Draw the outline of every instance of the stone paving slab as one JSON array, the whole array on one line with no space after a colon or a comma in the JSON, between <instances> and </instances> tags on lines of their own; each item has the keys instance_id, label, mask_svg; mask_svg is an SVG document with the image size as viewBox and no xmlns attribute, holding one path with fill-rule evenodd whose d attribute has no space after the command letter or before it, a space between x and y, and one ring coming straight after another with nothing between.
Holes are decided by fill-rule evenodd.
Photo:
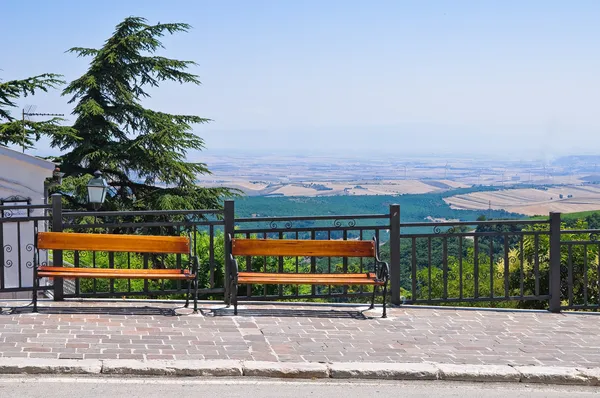
<instances>
[{"instance_id":1,"label":"stone paving slab","mask_svg":"<svg viewBox=\"0 0 600 398\"><path fill-rule=\"evenodd\" d=\"M465 309L411 307L391 308L388 319L379 319L380 309L366 313L367 306L338 306L278 304L243 304L237 317L220 303L201 303L201 314L192 314L178 303L116 301L76 301L59 302L43 301L38 314L32 314L30 309L14 309L23 302L0 302L3 309L0 319L0 358L30 358L108 360L118 359L141 360L231 360L279 362L343 363L348 362L405 363L423 363L600 368L600 317L593 313L569 313L555 314L531 311L497 311Z\"/></svg>"}]
</instances>

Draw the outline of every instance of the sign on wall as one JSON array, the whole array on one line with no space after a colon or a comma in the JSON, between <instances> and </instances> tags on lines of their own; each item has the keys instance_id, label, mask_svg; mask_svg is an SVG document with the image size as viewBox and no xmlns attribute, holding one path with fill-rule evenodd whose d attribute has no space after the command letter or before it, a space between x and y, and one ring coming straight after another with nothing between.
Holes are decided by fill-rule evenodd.
<instances>
[{"instance_id":1,"label":"sign on wall","mask_svg":"<svg viewBox=\"0 0 600 398\"><path fill-rule=\"evenodd\" d=\"M31 204L31 198L27 198L22 196L10 196L12 197L4 198L0 199L0 206L22 206ZM2 213L2 218L10 218L29 217L29 209L12 209L8 210L4 209Z\"/></svg>"}]
</instances>

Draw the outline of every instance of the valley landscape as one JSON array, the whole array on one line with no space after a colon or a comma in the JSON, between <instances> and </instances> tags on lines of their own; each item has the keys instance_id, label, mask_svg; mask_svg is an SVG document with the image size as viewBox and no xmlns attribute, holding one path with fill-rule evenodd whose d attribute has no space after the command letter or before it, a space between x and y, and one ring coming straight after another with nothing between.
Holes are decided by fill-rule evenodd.
<instances>
[{"instance_id":1,"label":"valley landscape","mask_svg":"<svg viewBox=\"0 0 600 398\"><path fill-rule=\"evenodd\" d=\"M600 156L573 156L558 158L552 161L506 161L472 158L411 157L403 159L329 156L284 156L265 154L212 155L202 159L214 173L198 179L198 185L209 187L228 187L239 189L250 203L253 197L310 198L346 197L369 196L388 197L430 195L441 195L443 202L452 209L478 212L501 211L528 216L545 215L552 211L567 213L600 210L600 174L597 170ZM432 218L441 214L430 214Z\"/></svg>"}]
</instances>

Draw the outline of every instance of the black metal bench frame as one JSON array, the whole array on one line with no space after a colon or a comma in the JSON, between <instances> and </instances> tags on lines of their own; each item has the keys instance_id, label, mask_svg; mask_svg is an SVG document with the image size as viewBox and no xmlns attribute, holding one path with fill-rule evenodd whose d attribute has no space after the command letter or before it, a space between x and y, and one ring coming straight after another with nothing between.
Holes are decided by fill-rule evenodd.
<instances>
[{"instance_id":1,"label":"black metal bench frame","mask_svg":"<svg viewBox=\"0 0 600 398\"><path fill-rule=\"evenodd\" d=\"M379 250L376 238L372 239L375 247L373 255L374 265L374 277L369 278L371 273L361 274L338 274L340 279L344 279L344 275L351 276L357 276L361 275L365 277L360 284L367 285L373 285L373 292L371 302L369 309L373 309L375 304L375 299L379 286L383 286L383 311L382 318L387 318L387 308L386 304L387 294L387 289L390 273L389 266L387 262L380 260L379 255ZM227 235L229 256L232 268L229 275L230 279L229 293L225 300L228 308L232 303L234 307L234 315L238 315L237 307L238 303L237 292L239 284L301 284L324 285L324 283L313 283L309 281L303 280L302 283L296 283L291 277L287 280L278 280L277 283L273 282L261 282L258 278L255 283L251 282L238 282L240 274L239 267L234 253L233 246L235 240L229 235ZM325 275L335 275L333 274L307 274L302 274L308 278L312 275L316 278ZM279 257L284 255L276 253L271 253L267 256ZM260 276L261 272L245 272L246 275L253 274ZM307 257L315 255L307 253L296 255ZM353 257L351 252L345 255L334 257ZM349 279L349 283L335 283L338 285L353 285ZM315 242L310 240L294 240L300 242ZM277 273L280 275L287 275L284 273ZM365 280L373 280L369 283ZM286 274L289 275L300 275L298 274ZM256 241L266 241L262 240L256 239Z\"/></svg>"}]
</instances>

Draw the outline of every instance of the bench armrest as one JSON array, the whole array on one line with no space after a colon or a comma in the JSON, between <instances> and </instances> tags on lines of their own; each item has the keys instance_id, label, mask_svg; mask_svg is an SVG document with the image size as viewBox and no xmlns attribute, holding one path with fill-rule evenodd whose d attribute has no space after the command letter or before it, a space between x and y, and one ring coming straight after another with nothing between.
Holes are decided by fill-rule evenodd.
<instances>
[{"instance_id":1,"label":"bench armrest","mask_svg":"<svg viewBox=\"0 0 600 398\"><path fill-rule=\"evenodd\" d=\"M382 261L379 257L379 248L378 243L376 238L374 236L373 240L375 245L375 271L377 279L387 282L389 278L390 274L390 270L388 262ZM377 271L379 267L379 272Z\"/></svg>"},{"instance_id":2,"label":"bench armrest","mask_svg":"<svg viewBox=\"0 0 600 398\"><path fill-rule=\"evenodd\" d=\"M190 255L190 262L189 266L190 270L193 274L198 275L199 271L199 260L197 255Z\"/></svg>"},{"instance_id":3,"label":"bench armrest","mask_svg":"<svg viewBox=\"0 0 600 398\"><path fill-rule=\"evenodd\" d=\"M375 272L376 272L377 279L384 281L388 280L390 275L390 271L388 263L383 261L377 260L376 261L376 268ZM377 265L379 265L379 272L377 272Z\"/></svg>"},{"instance_id":4,"label":"bench armrest","mask_svg":"<svg viewBox=\"0 0 600 398\"><path fill-rule=\"evenodd\" d=\"M234 280L236 284L237 283L239 271L239 269L237 261L233 256L234 255L230 255L231 270L230 277L233 282Z\"/></svg>"}]
</instances>

